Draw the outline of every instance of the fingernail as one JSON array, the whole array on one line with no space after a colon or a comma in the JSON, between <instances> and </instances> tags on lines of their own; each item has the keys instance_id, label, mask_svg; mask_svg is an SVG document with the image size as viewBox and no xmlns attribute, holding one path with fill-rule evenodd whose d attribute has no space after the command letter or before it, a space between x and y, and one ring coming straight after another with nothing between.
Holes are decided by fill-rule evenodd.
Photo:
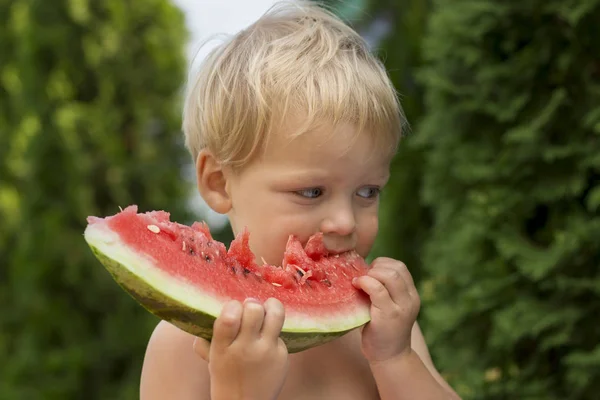
<instances>
[{"instance_id":1,"label":"fingernail","mask_svg":"<svg viewBox=\"0 0 600 400\"><path fill-rule=\"evenodd\" d=\"M352 284L354 285L355 283L356 285L357 279L355 276L352 280Z\"/></svg>"},{"instance_id":2,"label":"fingernail","mask_svg":"<svg viewBox=\"0 0 600 400\"><path fill-rule=\"evenodd\" d=\"M244 304L251 302L258 303L258 304L260 303L258 299L250 297L251 298L246 298L244 302Z\"/></svg>"}]
</instances>

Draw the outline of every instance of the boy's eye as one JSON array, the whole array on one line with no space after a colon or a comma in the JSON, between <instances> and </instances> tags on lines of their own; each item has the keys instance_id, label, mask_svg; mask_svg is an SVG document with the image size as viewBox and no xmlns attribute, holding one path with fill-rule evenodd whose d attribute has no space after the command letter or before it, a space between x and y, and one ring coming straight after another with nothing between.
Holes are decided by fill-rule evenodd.
<instances>
[{"instance_id":1,"label":"boy's eye","mask_svg":"<svg viewBox=\"0 0 600 400\"><path fill-rule=\"evenodd\" d=\"M296 194L297 194L303 197L310 198L316 198L322 195L322 190L319 188L307 188L309 189L305 189L297 191Z\"/></svg>"},{"instance_id":2,"label":"boy's eye","mask_svg":"<svg viewBox=\"0 0 600 400\"><path fill-rule=\"evenodd\" d=\"M366 199L370 199L378 196L380 192L380 188L376 187L365 187L358 190L357 193L358 196Z\"/></svg>"}]
</instances>

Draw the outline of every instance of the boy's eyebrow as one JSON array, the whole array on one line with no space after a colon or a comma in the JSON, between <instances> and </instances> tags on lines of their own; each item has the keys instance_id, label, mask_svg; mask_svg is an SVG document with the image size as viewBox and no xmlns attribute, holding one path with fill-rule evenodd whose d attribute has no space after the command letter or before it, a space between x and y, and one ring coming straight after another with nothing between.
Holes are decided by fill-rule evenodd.
<instances>
[{"instance_id":1,"label":"boy's eyebrow","mask_svg":"<svg viewBox=\"0 0 600 400\"><path fill-rule=\"evenodd\" d=\"M331 177L331 174L327 173L327 171L320 169L307 169L301 170L295 169L286 171L284 168L284 170L274 171L272 172L279 172L285 175L285 179L323 179Z\"/></svg>"},{"instance_id":2,"label":"boy's eyebrow","mask_svg":"<svg viewBox=\"0 0 600 400\"><path fill-rule=\"evenodd\" d=\"M295 180L317 180L315 181L323 180L332 179L336 178L330 173L326 170L321 168L316 168L314 169L302 169L300 170L296 169L287 171L283 170L274 170L272 171L280 173L284 176L278 180L282 181ZM362 179L374 179L381 180L385 182L389 181L390 175L390 171L386 171L379 174L372 174L368 173L363 175Z\"/></svg>"}]
</instances>

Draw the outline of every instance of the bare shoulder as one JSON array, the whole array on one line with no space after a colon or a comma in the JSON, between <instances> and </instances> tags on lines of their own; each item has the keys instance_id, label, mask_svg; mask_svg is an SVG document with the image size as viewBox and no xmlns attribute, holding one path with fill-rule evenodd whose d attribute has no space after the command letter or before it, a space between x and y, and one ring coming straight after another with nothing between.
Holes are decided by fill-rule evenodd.
<instances>
[{"instance_id":1,"label":"bare shoulder","mask_svg":"<svg viewBox=\"0 0 600 400\"><path fill-rule=\"evenodd\" d=\"M207 363L194 353L193 348L194 336L189 334L166 322L161 321L152 333L146 352L142 369L140 389L140 399L145 400L174 399L172 400L205 399L210 399L209 377Z\"/></svg>"}]
</instances>

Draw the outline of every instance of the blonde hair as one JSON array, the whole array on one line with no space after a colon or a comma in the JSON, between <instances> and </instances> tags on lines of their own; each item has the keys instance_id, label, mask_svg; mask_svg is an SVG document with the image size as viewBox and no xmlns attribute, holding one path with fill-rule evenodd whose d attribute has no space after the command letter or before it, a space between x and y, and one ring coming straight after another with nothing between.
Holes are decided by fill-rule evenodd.
<instances>
[{"instance_id":1,"label":"blonde hair","mask_svg":"<svg viewBox=\"0 0 600 400\"><path fill-rule=\"evenodd\" d=\"M381 149L394 154L400 138L404 119L396 93L381 62L371 54L365 41L351 28L332 13L311 1L279 2L254 23L211 51L201 65L195 78L189 83L183 114L183 128L186 144L195 162L202 148L208 148L221 163L237 167L243 166L265 147L270 135L294 116L302 122L293 135L299 135L324 124L334 128L341 123L349 123L356 127L357 132L369 131Z\"/></svg>"}]
</instances>

